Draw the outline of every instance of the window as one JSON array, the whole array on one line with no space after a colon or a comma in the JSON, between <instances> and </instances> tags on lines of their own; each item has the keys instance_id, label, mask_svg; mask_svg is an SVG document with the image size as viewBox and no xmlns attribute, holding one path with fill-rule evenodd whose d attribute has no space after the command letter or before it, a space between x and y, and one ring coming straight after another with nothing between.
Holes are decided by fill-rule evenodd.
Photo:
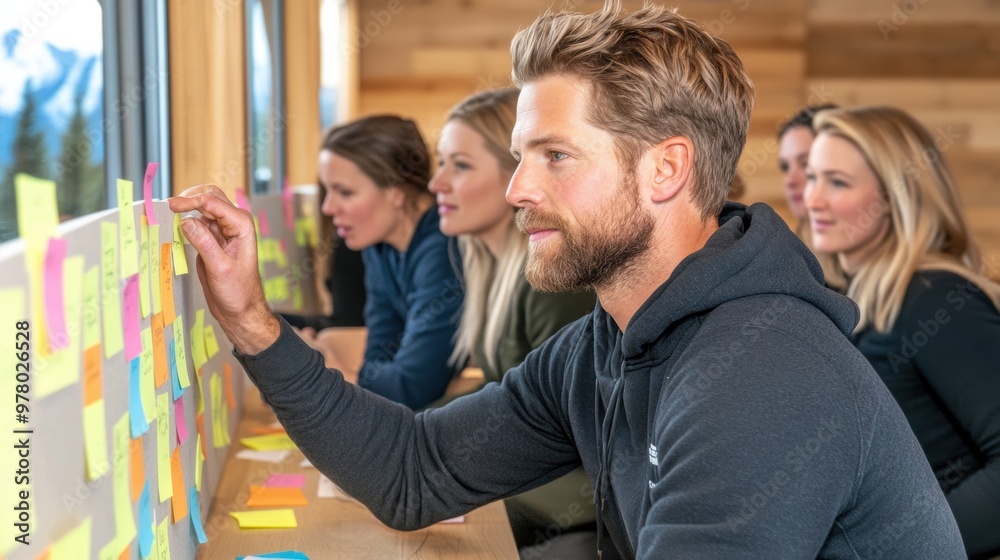
<instances>
[{"instance_id":1,"label":"window","mask_svg":"<svg viewBox=\"0 0 1000 560\"><path fill-rule=\"evenodd\" d=\"M285 142L284 57L284 36L283 5L281 0L248 0L246 5L247 13L247 99L250 147L247 151L249 178L253 193L280 192L284 185L286 174Z\"/></svg>"},{"instance_id":2,"label":"window","mask_svg":"<svg viewBox=\"0 0 1000 560\"><path fill-rule=\"evenodd\" d=\"M160 162L153 198L163 198L169 194L169 145L165 2L132 2L116 0L54 0L20 3L6 0L0 14L0 75L4 76L0 92L0 243L18 236L13 176L21 172L56 182L58 209L62 220L102 210L115 203L116 178L132 179L138 200L147 161Z\"/></svg>"},{"instance_id":3,"label":"window","mask_svg":"<svg viewBox=\"0 0 1000 560\"><path fill-rule=\"evenodd\" d=\"M6 2L0 13L0 74L4 77L0 91L0 242L18 236L14 188L14 175L24 173L56 182L59 214L64 219L106 208L108 199L105 186L104 65L103 8L96 0L84 0L73 2Z\"/></svg>"}]
</instances>

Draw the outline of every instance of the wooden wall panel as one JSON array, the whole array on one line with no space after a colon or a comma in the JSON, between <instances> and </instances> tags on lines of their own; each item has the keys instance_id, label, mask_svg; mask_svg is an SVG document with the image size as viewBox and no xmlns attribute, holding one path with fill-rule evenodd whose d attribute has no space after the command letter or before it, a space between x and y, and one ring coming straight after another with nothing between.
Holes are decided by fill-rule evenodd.
<instances>
[{"instance_id":1,"label":"wooden wall panel","mask_svg":"<svg viewBox=\"0 0 1000 560\"><path fill-rule=\"evenodd\" d=\"M842 104L892 103L912 112L931 128L950 126L958 138L946 155L969 207L975 206L972 221L988 252L1000 252L1000 138L1000 2L993 0L954 0L946 3L921 0L778 0L769 3L742 0L675 1L681 13L732 44L754 79L758 94L747 143L739 167L749 190L742 200L770 202L783 216L789 216L781 192L775 133L781 123L805 105L832 101ZM448 108L473 91L509 84L509 44L516 31L529 25L550 3L533 0L358 0L356 31L360 65L358 115L392 111L414 117L433 146ZM556 9L568 4L586 13L601 8L602 0L570 0L551 3ZM638 8L642 1L624 1L626 9Z\"/></svg>"},{"instance_id":2,"label":"wooden wall panel","mask_svg":"<svg viewBox=\"0 0 1000 560\"><path fill-rule=\"evenodd\" d=\"M172 161L172 192L177 193L191 186L211 182L216 183L232 198L236 189L246 182L247 144L244 50L244 0L221 0L217 2L204 2L200 0L174 0L168 3L168 11Z\"/></svg>"},{"instance_id":3,"label":"wooden wall panel","mask_svg":"<svg viewBox=\"0 0 1000 560\"><path fill-rule=\"evenodd\" d=\"M285 85L287 122L286 135L288 177L291 185L316 183L316 155L320 140L319 92L320 88L320 54L319 0L295 0L285 3L285 52L286 74Z\"/></svg>"}]
</instances>

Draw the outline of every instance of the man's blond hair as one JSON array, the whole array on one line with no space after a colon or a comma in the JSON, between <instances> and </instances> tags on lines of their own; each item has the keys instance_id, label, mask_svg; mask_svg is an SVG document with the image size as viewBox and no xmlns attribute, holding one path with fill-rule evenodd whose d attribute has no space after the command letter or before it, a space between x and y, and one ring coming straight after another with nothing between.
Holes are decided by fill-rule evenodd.
<instances>
[{"instance_id":1,"label":"man's blond hair","mask_svg":"<svg viewBox=\"0 0 1000 560\"><path fill-rule=\"evenodd\" d=\"M620 0L607 1L602 11L592 14L546 12L529 27L519 32L512 41L513 79L520 86L550 75L568 75L593 85L587 114L592 124L614 135L617 157L626 170L634 167L643 151L669 137L684 136L694 144L694 200L704 219L719 214L727 196L739 157L745 143L755 89L739 58L727 42L710 35L693 21L663 7L648 4L636 12L622 12Z\"/></svg>"}]
</instances>

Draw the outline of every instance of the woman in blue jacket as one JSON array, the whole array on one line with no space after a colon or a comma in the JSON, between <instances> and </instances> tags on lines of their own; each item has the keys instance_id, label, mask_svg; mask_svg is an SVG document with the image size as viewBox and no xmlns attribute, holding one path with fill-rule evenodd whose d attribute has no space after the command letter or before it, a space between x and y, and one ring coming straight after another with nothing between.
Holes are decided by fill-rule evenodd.
<instances>
[{"instance_id":1,"label":"woman in blue jacket","mask_svg":"<svg viewBox=\"0 0 1000 560\"><path fill-rule=\"evenodd\" d=\"M369 116L334 128L325 135L319 156L319 181L327 194L321 211L328 216L347 247L363 252L366 291L365 320L368 331L363 363L358 371L344 370L344 360L336 354L322 332L309 343L323 351L329 366L343 370L345 378L389 399L418 410L442 396L455 370L448 362L454 347L453 341L464 294L454 263L458 255L450 254L448 240L439 230L439 218L433 195L426 189L430 176L429 154L415 123L395 116Z\"/></svg>"}]
</instances>

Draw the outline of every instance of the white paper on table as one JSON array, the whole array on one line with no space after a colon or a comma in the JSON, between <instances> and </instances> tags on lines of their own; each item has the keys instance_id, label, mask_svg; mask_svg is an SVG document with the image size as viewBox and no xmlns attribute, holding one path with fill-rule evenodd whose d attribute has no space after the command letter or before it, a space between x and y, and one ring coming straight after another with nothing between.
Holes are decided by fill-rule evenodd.
<instances>
[{"instance_id":1,"label":"white paper on table","mask_svg":"<svg viewBox=\"0 0 1000 560\"><path fill-rule=\"evenodd\" d=\"M336 485L324 475L320 474L317 489L317 498L336 498L337 497Z\"/></svg>"},{"instance_id":2,"label":"white paper on table","mask_svg":"<svg viewBox=\"0 0 1000 560\"><path fill-rule=\"evenodd\" d=\"M309 460L310 459L304 458L300 464L300 468L315 468Z\"/></svg>"},{"instance_id":3,"label":"white paper on table","mask_svg":"<svg viewBox=\"0 0 1000 560\"><path fill-rule=\"evenodd\" d=\"M443 524L456 523L464 523L465 519L465 515L461 515L456 517L440 521L439 523Z\"/></svg>"},{"instance_id":4,"label":"white paper on table","mask_svg":"<svg viewBox=\"0 0 1000 560\"><path fill-rule=\"evenodd\" d=\"M240 451L236 454L236 458L263 462L280 463L286 459L291 452L288 450L280 450L262 451L245 449Z\"/></svg>"}]
</instances>

